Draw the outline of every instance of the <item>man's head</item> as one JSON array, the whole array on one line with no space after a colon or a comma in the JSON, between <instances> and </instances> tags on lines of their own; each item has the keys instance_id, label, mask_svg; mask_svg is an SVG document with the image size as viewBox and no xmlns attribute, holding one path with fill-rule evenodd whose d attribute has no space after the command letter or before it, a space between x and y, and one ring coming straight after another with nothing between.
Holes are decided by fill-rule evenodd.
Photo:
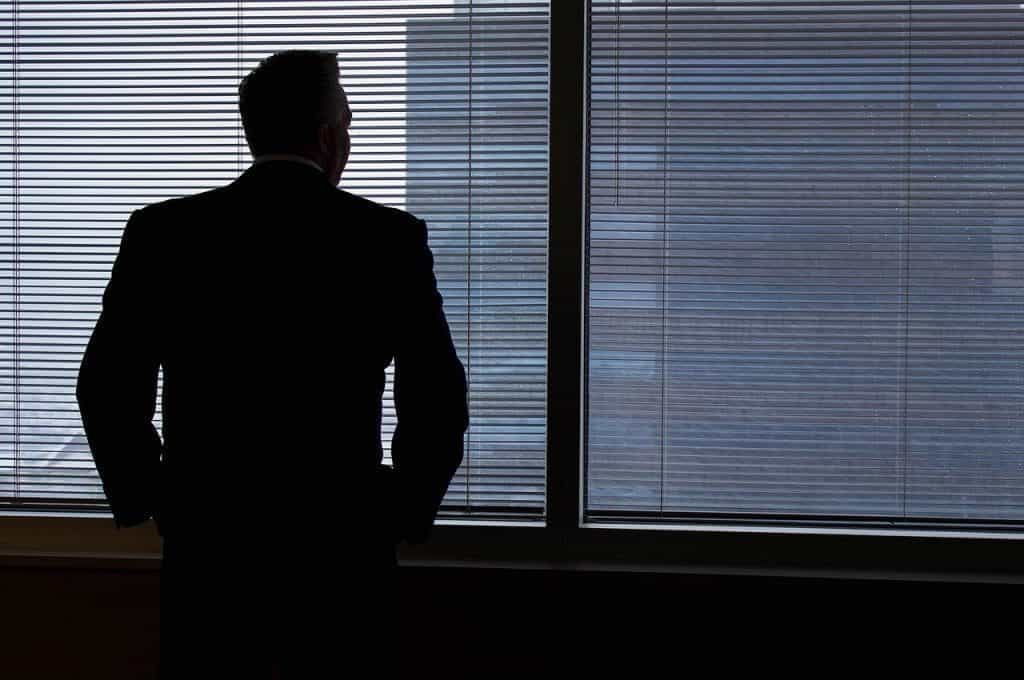
<instances>
[{"instance_id":1,"label":"man's head","mask_svg":"<svg viewBox=\"0 0 1024 680\"><path fill-rule=\"evenodd\" d=\"M348 159L351 142L348 130L352 115L344 92L340 84L336 53L294 50L277 53L263 60L239 85L239 106L246 139L253 155L280 153L301 155L317 163L326 173L332 184L337 184Z\"/></svg>"}]
</instances>

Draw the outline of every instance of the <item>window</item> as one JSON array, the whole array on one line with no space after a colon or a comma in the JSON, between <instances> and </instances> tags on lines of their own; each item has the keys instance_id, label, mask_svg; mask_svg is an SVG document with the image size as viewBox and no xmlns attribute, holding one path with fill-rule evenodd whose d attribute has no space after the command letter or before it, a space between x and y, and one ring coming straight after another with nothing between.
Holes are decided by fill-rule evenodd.
<instances>
[{"instance_id":1,"label":"window","mask_svg":"<svg viewBox=\"0 0 1024 680\"><path fill-rule=\"evenodd\" d=\"M477 554L602 561L635 554L698 563L702 557L738 563L782 550L791 564L823 554L862 568L887 560L850 536L870 531L965 530L975 548L999 528L1014 536L1024 520L1024 142L1024 12L1018 3L597 0L456 0L380 2L19 2L0 2L0 494L8 508L102 509L102 495L79 425L72 384L126 217L138 205L227 183L249 164L234 104L237 81L263 56L288 46L336 49L354 112L354 153L342 187L425 217L456 343L469 372L472 422L465 461L444 503L451 516L544 520L549 527L458 528ZM899 559L924 570L942 562L943 539L934 536L926 549L908 540ZM986 563L1002 569L1013 546L980 548ZM438 540L440 554L458 558L468 546ZM809 527L815 542L794 547L792 536ZM668 526L703 529L674 542ZM382 438L387 443L395 420L388 404ZM745 533L732 544L721 538L738 527Z\"/></svg>"},{"instance_id":2,"label":"window","mask_svg":"<svg viewBox=\"0 0 1024 680\"><path fill-rule=\"evenodd\" d=\"M586 517L661 522L693 519L924 522L1024 521L1024 207L1021 194L1024 108L1024 11L1019 3L877 2L643 2L595 0L591 3L587 460Z\"/></svg>"},{"instance_id":3,"label":"window","mask_svg":"<svg viewBox=\"0 0 1024 680\"><path fill-rule=\"evenodd\" d=\"M456 514L536 516L544 511L546 328L548 5L540 1L452 0L385 3L359 2L50 2L24 0L0 3L0 327L0 504L16 508L102 508L103 496L80 425L74 394L75 376L128 214L144 204L228 183L250 164L235 103L238 81L262 58L283 48L335 50L354 114L352 157L341 187L410 212L428 221L438 280L459 354L468 371L472 420L464 462L444 504ZM387 447L395 422L389 394L382 436Z\"/></svg>"}]
</instances>

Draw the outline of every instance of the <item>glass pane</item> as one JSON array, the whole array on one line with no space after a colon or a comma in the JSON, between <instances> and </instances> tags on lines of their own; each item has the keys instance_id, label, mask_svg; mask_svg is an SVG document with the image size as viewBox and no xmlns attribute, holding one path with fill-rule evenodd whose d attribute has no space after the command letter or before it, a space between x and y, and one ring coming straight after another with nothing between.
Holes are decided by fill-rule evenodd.
<instances>
[{"instance_id":1,"label":"glass pane","mask_svg":"<svg viewBox=\"0 0 1024 680\"><path fill-rule=\"evenodd\" d=\"M470 380L471 422L464 462L445 502L455 512L543 513L545 455L548 3L543 1L455 0L381 3L259 2L22 3L15 23L11 3L0 4L10 29L0 61L0 196L8 206L0 216L0 413L0 498L51 498L70 505L103 497L81 428L73 392L77 371L128 215L137 207L231 182L250 162L237 111L237 86L242 76L273 51L306 48L336 51L353 110L353 152L341 188L414 213L428 222L437 275L454 336ZM387 454L395 421L388 374L383 439ZM14 187L13 140L18 148L17 193ZM15 455L21 463L16 479L12 469ZM13 121L15 84L19 117Z\"/></svg>"},{"instance_id":2,"label":"glass pane","mask_svg":"<svg viewBox=\"0 0 1024 680\"><path fill-rule=\"evenodd\" d=\"M1018 67L1024 16L1016 3L828 2L805 7L753 2L710 3L596 1L591 16L587 511L592 517L748 516L913 519L1024 519L1024 367L1019 130L1024 100L1024 73Z\"/></svg>"}]
</instances>

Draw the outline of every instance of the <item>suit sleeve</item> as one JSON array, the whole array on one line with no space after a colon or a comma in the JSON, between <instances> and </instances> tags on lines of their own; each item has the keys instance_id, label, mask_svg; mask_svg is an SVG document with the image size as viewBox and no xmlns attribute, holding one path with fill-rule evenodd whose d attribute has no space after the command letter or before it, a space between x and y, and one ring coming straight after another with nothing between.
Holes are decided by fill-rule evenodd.
<instances>
[{"instance_id":1,"label":"suit sleeve","mask_svg":"<svg viewBox=\"0 0 1024 680\"><path fill-rule=\"evenodd\" d=\"M449 484L462 460L465 432L468 426L467 388L464 370L454 347L433 271L433 256L427 244L426 224L418 219L412 229L413 237L400 260L397 273L400 283L395 354L394 395L397 423L392 442L392 451L397 509L398 537L413 543L425 541Z\"/></svg>"},{"instance_id":2,"label":"suit sleeve","mask_svg":"<svg viewBox=\"0 0 1024 680\"><path fill-rule=\"evenodd\" d=\"M144 227L136 211L128 221L103 299L102 311L87 346L79 372L76 395L88 443L117 527L130 527L141 523L153 515L157 498L161 440L152 422L155 410L159 363L156 348L153 259L150 254Z\"/></svg>"}]
</instances>

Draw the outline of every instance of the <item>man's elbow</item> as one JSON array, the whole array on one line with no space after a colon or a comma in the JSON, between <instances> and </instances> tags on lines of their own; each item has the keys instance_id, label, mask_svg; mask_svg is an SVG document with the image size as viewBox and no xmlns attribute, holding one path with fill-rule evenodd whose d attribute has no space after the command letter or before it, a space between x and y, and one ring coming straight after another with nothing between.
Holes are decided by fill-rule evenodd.
<instances>
[{"instance_id":1,"label":"man's elbow","mask_svg":"<svg viewBox=\"0 0 1024 680\"><path fill-rule=\"evenodd\" d=\"M75 396L80 412L84 414L91 406L93 401L92 396L93 392L91 379L87 367L83 366L79 373L76 385Z\"/></svg>"},{"instance_id":2,"label":"man's elbow","mask_svg":"<svg viewBox=\"0 0 1024 680\"><path fill-rule=\"evenodd\" d=\"M453 397L451 406L453 415L453 420L457 425L459 433L463 433L468 429L469 423L468 392L468 385L464 368L461 362L456 359L456 363L455 379L453 382Z\"/></svg>"},{"instance_id":3,"label":"man's elbow","mask_svg":"<svg viewBox=\"0 0 1024 680\"><path fill-rule=\"evenodd\" d=\"M396 374L395 401L399 411L399 420L405 424L406 429L441 434L457 433L461 435L467 430L469 422L468 398L466 374L461 362L453 356L453 360L438 361L431 365L425 365L415 372L410 368L400 368Z\"/></svg>"},{"instance_id":4,"label":"man's elbow","mask_svg":"<svg viewBox=\"0 0 1024 680\"><path fill-rule=\"evenodd\" d=\"M109 387L105 387L103 379L89 362L84 362L79 372L75 390L75 396L80 416L84 425L94 424L104 417L111 409L112 405L110 404L111 394Z\"/></svg>"},{"instance_id":5,"label":"man's elbow","mask_svg":"<svg viewBox=\"0 0 1024 680\"><path fill-rule=\"evenodd\" d=\"M425 423L432 430L462 434L468 429L469 421L469 414L466 391L462 390L453 390L445 396L434 393L429 406L425 411L427 418Z\"/></svg>"},{"instance_id":6,"label":"man's elbow","mask_svg":"<svg viewBox=\"0 0 1024 680\"><path fill-rule=\"evenodd\" d=\"M458 431L462 433L466 432L469 426L469 417L468 396L466 392L463 392L460 399L458 401L456 408L458 427Z\"/></svg>"}]
</instances>

